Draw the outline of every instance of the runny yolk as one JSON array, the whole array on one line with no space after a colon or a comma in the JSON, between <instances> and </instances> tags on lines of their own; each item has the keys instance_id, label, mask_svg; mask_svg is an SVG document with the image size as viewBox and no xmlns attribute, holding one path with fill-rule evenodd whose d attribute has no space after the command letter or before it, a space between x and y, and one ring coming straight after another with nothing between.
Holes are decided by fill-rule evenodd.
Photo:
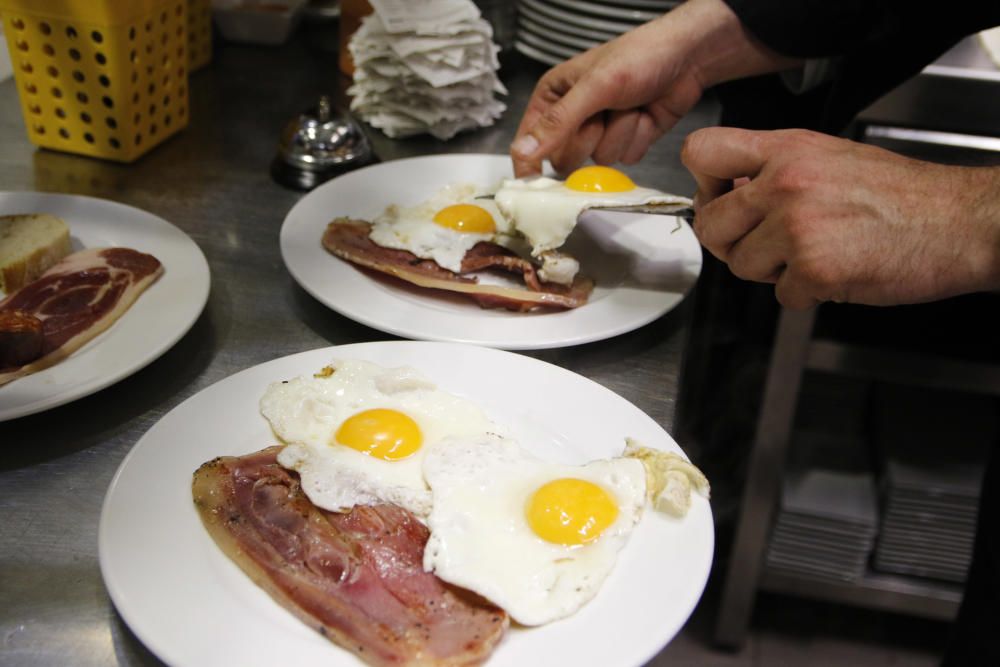
<instances>
[{"instance_id":1,"label":"runny yolk","mask_svg":"<svg viewBox=\"0 0 1000 667\"><path fill-rule=\"evenodd\" d=\"M335 434L335 441L371 456L389 461L399 460L408 457L419 449L422 443L422 435L418 425L411 417L399 411L383 408L376 408L357 413L345 420Z\"/></svg>"},{"instance_id":2,"label":"runny yolk","mask_svg":"<svg viewBox=\"0 0 1000 667\"><path fill-rule=\"evenodd\" d=\"M599 165L590 165L575 170L565 181L566 187L574 191L589 192L622 192L635 189L636 185L627 175L613 168Z\"/></svg>"},{"instance_id":3,"label":"runny yolk","mask_svg":"<svg viewBox=\"0 0 1000 667\"><path fill-rule=\"evenodd\" d=\"M541 538L552 543L570 546L586 544L598 538L617 518L618 508L612 496L602 487L589 481L573 478L561 478L549 482L537 489L528 501L526 508L526 518L532 530Z\"/></svg>"},{"instance_id":4,"label":"runny yolk","mask_svg":"<svg viewBox=\"0 0 1000 667\"><path fill-rule=\"evenodd\" d=\"M470 233L495 233L495 225L492 215L480 206L469 204L455 204L442 209L435 214L433 221L439 225L459 232Z\"/></svg>"}]
</instances>

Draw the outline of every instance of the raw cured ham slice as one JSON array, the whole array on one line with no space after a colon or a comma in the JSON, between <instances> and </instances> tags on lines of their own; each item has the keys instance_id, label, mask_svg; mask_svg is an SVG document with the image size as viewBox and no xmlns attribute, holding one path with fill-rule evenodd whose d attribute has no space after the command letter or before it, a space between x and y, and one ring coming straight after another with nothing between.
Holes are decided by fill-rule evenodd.
<instances>
[{"instance_id":1,"label":"raw cured ham slice","mask_svg":"<svg viewBox=\"0 0 1000 667\"><path fill-rule=\"evenodd\" d=\"M338 218L329 224L322 238L323 246L331 253L355 264L387 274L422 287L461 293L473 298L483 307L501 307L518 311L526 311L541 307L559 309L575 308L585 304L593 288L593 281L578 275L570 286L540 282L533 265L505 248L492 243L482 242L473 247L463 259L462 271L471 271L495 268L522 275L529 288L523 288L481 283L472 277L455 273L441 267L431 260L422 259L407 251L387 248L378 245L369 239L370 224L363 221Z\"/></svg>"},{"instance_id":2,"label":"raw cured ham slice","mask_svg":"<svg viewBox=\"0 0 1000 667\"><path fill-rule=\"evenodd\" d=\"M162 264L154 257L129 248L99 248L83 250L68 256L45 272L41 277L0 301L0 386L58 363L112 325L163 272Z\"/></svg>"},{"instance_id":3,"label":"raw cured ham slice","mask_svg":"<svg viewBox=\"0 0 1000 667\"><path fill-rule=\"evenodd\" d=\"M278 602L311 627L371 665L426 665L459 666L476 665L485 660L502 637L510 621L503 610L450 586L423 570L423 552L429 531L407 511L393 505L357 506L347 513L331 513L313 506L300 487L298 476L277 464L278 445L243 457L220 457L202 465L195 473L192 488L195 505L209 533L224 552Z\"/></svg>"}]
</instances>

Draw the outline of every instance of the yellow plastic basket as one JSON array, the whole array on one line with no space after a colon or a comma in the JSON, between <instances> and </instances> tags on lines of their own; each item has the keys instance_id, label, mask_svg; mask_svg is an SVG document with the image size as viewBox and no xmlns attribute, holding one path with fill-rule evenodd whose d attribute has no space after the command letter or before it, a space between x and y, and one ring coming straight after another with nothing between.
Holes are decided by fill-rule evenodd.
<instances>
[{"instance_id":1,"label":"yellow plastic basket","mask_svg":"<svg viewBox=\"0 0 1000 667\"><path fill-rule=\"evenodd\" d=\"M130 163L188 124L187 0L0 0L2 14L28 137L37 146Z\"/></svg>"}]
</instances>

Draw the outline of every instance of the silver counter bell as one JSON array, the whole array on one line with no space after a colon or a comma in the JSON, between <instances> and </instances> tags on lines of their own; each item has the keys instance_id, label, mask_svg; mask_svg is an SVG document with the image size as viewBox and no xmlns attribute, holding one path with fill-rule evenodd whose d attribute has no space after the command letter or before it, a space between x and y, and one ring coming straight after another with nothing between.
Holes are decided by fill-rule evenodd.
<instances>
[{"instance_id":1,"label":"silver counter bell","mask_svg":"<svg viewBox=\"0 0 1000 667\"><path fill-rule=\"evenodd\" d=\"M369 141L359 125L346 113L334 109L327 95L320 98L316 108L301 113L286 126L280 138L277 155L272 163L271 170L272 177L280 184L299 190L308 190L331 178L351 170L377 161Z\"/></svg>"}]
</instances>

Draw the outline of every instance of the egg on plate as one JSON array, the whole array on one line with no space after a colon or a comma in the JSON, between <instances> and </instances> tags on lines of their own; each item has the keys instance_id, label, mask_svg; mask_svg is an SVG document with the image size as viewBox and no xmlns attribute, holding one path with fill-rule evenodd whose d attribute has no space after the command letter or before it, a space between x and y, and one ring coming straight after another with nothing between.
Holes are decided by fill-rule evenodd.
<instances>
[{"instance_id":1,"label":"egg on plate","mask_svg":"<svg viewBox=\"0 0 1000 667\"><path fill-rule=\"evenodd\" d=\"M478 193L477 186L466 183L454 183L446 186L424 201L412 206L390 205L373 221L369 238L379 246L408 251L421 258L433 260L442 267L455 272L460 272L462 260L468 250L481 241L494 241L510 232L510 225L491 200L475 198Z\"/></svg>"},{"instance_id":2,"label":"egg on plate","mask_svg":"<svg viewBox=\"0 0 1000 667\"><path fill-rule=\"evenodd\" d=\"M569 616L595 596L636 524L646 500L646 474L643 463L631 457L601 460L578 466L551 464L532 456L515 441L493 434L474 438L451 438L429 451L424 461L424 474L433 494L433 506L427 521L431 534L424 553L424 568L447 582L476 592L506 610L514 620L524 625L539 625Z\"/></svg>"},{"instance_id":3,"label":"egg on plate","mask_svg":"<svg viewBox=\"0 0 1000 667\"><path fill-rule=\"evenodd\" d=\"M564 181L548 177L503 180L493 198L500 211L518 233L523 235L531 246L532 255L537 256L562 246L575 227L581 212L594 207L659 204L690 204L690 199L649 188L637 186L628 175L614 168L592 164L576 170Z\"/></svg>"},{"instance_id":4,"label":"egg on plate","mask_svg":"<svg viewBox=\"0 0 1000 667\"><path fill-rule=\"evenodd\" d=\"M315 505L331 511L345 512L355 505L394 503L421 517L430 512L431 494L423 478L422 466L426 453L447 437L479 438L498 429L479 407L465 399L443 391L411 367L387 368L362 360L336 361L319 373L269 385L260 402L260 410L278 437L287 444L278 457L279 464L300 474L303 490Z\"/></svg>"}]
</instances>

